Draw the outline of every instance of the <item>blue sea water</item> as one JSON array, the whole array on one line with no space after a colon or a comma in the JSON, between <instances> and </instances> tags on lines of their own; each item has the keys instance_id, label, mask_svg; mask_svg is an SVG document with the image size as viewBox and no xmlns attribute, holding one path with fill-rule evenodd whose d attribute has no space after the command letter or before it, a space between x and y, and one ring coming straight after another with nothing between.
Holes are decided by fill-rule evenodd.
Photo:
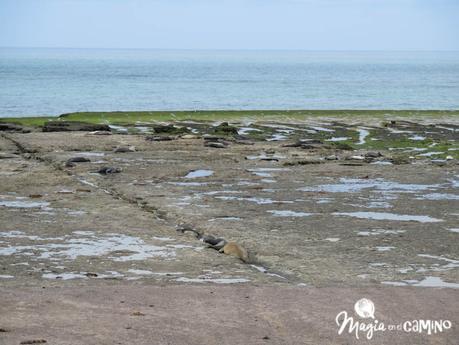
<instances>
[{"instance_id":1,"label":"blue sea water","mask_svg":"<svg viewBox=\"0 0 459 345\"><path fill-rule=\"evenodd\" d=\"M0 117L43 115L54 115L78 111L242 109L459 109L459 52L332 52L298 51L229 51L57 49L0 48Z\"/></svg>"}]
</instances>

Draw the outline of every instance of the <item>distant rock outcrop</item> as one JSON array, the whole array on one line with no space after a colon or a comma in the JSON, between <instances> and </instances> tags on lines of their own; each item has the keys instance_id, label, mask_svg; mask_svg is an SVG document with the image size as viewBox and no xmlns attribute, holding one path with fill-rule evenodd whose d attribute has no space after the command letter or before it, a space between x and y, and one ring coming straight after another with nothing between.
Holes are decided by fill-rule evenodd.
<instances>
[{"instance_id":1,"label":"distant rock outcrop","mask_svg":"<svg viewBox=\"0 0 459 345\"><path fill-rule=\"evenodd\" d=\"M43 132L52 132L75 131L86 131L90 132L97 131L110 131L110 127L105 124L94 124L81 122L67 121L49 121L44 124L43 128Z\"/></svg>"}]
</instances>

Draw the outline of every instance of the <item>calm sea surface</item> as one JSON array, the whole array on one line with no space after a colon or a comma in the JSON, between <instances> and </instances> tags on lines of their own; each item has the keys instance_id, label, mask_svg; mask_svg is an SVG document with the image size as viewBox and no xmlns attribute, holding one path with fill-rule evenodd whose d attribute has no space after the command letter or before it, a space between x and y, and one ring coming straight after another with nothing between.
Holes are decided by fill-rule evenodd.
<instances>
[{"instance_id":1,"label":"calm sea surface","mask_svg":"<svg viewBox=\"0 0 459 345\"><path fill-rule=\"evenodd\" d=\"M203 51L56 49L22 49L0 48L0 117L36 115L53 115L77 111L144 110L240 109L459 109L459 52L318 52L294 51Z\"/></svg>"}]
</instances>

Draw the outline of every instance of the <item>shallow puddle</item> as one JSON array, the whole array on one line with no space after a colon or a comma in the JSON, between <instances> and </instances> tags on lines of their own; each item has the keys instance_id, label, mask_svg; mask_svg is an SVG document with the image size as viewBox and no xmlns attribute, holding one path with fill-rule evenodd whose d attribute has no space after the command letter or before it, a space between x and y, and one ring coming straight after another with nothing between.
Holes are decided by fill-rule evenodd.
<instances>
[{"instance_id":1,"label":"shallow puddle","mask_svg":"<svg viewBox=\"0 0 459 345\"><path fill-rule=\"evenodd\" d=\"M312 215L312 213L299 212L288 210L269 210L266 212L273 214L273 216L278 217L306 217Z\"/></svg>"},{"instance_id":2,"label":"shallow puddle","mask_svg":"<svg viewBox=\"0 0 459 345\"><path fill-rule=\"evenodd\" d=\"M357 144L358 145L362 145L366 143L366 137L370 134L369 131L363 128L362 128L357 129L357 130L359 134L359 140Z\"/></svg>"},{"instance_id":3,"label":"shallow puddle","mask_svg":"<svg viewBox=\"0 0 459 345\"><path fill-rule=\"evenodd\" d=\"M205 277L192 278L182 277L181 277L174 280L178 282L191 283L207 283L226 284L245 283L250 281L249 279L243 278L214 278L205 276Z\"/></svg>"},{"instance_id":4,"label":"shallow puddle","mask_svg":"<svg viewBox=\"0 0 459 345\"><path fill-rule=\"evenodd\" d=\"M185 178L189 179L207 177L210 176L214 174L214 171L210 170L192 170L183 178Z\"/></svg>"},{"instance_id":5,"label":"shallow puddle","mask_svg":"<svg viewBox=\"0 0 459 345\"><path fill-rule=\"evenodd\" d=\"M450 288L459 288L459 284L455 283L446 282L444 281L439 277L427 276L429 277L425 277L423 280L417 281L419 280L405 280L398 282L387 281L383 281L382 284L390 285L395 286L404 286L427 287Z\"/></svg>"},{"instance_id":6,"label":"shallow puddle","mask_svg":"<svg viewBox=\"0 0 459 345\"><path fill-rule=\"evenodd\" d=\"M39 259L47 259L56 260L61 259L74 260L81 256L102 256L107 255L112 261L127 261L142 260L154 257L171 258L175 256L175 252L172 248L157 246L146 244L143 240L139 238L121 234L111 234L99 237L90 233L80 232L76 232L71 236L67 236L63 238L34 238L31 236L25 238L34 241L48 241L48 243L34 243L30 245L10 245L0 249L0 255L20 255L33 256ZM56 242L57 239L62 240L62 242Z\"/></svg>"},{"instance_id":7,"label":"shallow puddle","mask_svg":"<svg viewBox=\"0 0 459 345\"><path fill-rule=\"evenodd\" d=\"M423 185L425 184L405 184L391 181L387 181L383 179L362 179L340 178L338 184L327 184L315 186L308 186L297 189L300 191L313 192L345 193L355 193L367 189L374 189L380 191L405 192L412 192L430 190L440 187L440 184Z\"/></svg>"},{"instance_id":8,"label":"shallow puddle","mask_svg":"<svg viewBox=\"0 0 459 345\"><path fill-rule=\"evenodd\" d=\"M39 201L31 201L30 199L23 197L13 197L2 195L0 195L0 207L15 208L34 208L49 209L48 207L50 203L49 202Z\"/></svg>"},{"instance_id":9,"label":"shallow puddle","mask_svg":"<svg viewBox=\"0 0 459 345\"><path fill-rule=\"evenodd\" d=\"M427 216L409 215L403 215L391 213L375 212L336 212L332 215L341 216L346 216L358 218L363 219L382 220L399 221L414 221L423 223L442 222L443 220Z\"/></svg>"}]
</instances>

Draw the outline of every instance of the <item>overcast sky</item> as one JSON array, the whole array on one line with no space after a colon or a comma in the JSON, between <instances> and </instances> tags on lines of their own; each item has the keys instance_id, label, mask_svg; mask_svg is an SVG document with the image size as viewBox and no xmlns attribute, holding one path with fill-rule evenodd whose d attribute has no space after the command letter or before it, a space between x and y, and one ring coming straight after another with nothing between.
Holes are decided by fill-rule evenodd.
<instances>
[{"instance_id":1,"label":"overcast sky","mask_svg":"<svg viewBox=\"0 0 459 345\"><path fill-rule=\"evenodd\" d=\"M317 50L459 50L459 0L0 0L0 46L15 47L78 47L101 48L168 48L191 49L294 49Z\"/></svg>"}]
</instances>

